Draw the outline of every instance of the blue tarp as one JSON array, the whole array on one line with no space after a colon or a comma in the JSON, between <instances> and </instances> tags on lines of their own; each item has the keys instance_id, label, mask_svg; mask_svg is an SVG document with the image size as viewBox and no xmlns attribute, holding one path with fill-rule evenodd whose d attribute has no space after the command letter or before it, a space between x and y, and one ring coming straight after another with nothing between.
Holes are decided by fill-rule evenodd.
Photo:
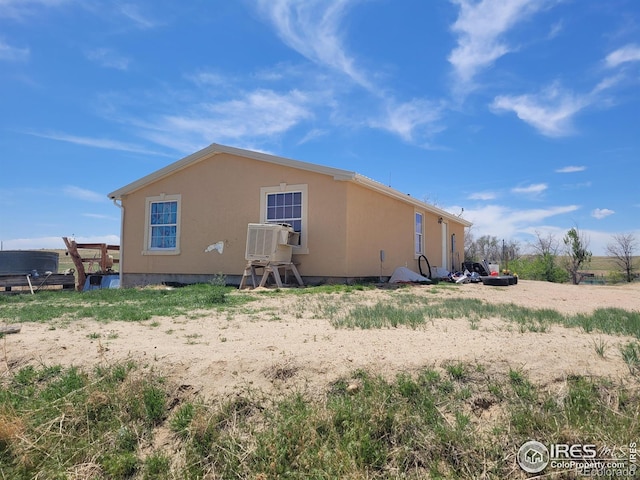
<instances>
[{"instance_id":1,"label":"blue tarp","mask_svg":"<svg viewBox=\"0 0 640 480\"><path fill-rule=\"evenodd\" d=\"M120 284L119 275L115 274L116 275L88 275L85 281L83 291L87 291L92 290L108 288L119 288Z\"/></svg>"}]
</instances>

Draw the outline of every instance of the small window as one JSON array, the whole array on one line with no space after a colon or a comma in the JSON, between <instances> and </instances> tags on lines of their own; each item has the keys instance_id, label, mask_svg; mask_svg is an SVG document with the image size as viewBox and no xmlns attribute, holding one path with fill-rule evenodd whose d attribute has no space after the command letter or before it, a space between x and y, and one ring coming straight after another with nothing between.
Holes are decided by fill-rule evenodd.
<instances>
[{"instance_id":1,"label":"small window","mask_svg":"<svg viewBox=\"0 0 640 480\"><path fill-rule=\"evenodd\" d=\"M415 254L418 256L424 254L424 249L423 238L424 234L423 225L423 214L415 212Z\"/></svg>"},{"instance_id":2,"label":"small window","mask_svg":"<svg viewBox=\"0 0 640 480\"><path fill-rule=\"evenodd\" d=\"M179 203L180 199L180 195L163 195L158 197L151 197L147 198L146 212L145 253L151 254L158 253L167 253L172 254L179 253L179 217L180 208Z\"/></svg>"}]
</instances>

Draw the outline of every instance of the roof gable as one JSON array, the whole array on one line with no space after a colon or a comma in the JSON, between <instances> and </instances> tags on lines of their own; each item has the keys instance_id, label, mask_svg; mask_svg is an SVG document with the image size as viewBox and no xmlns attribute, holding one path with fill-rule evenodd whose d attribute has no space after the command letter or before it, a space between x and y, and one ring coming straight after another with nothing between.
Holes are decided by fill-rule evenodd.
<instances>
[{"instance_id":1,"label":"roof gable","mask_svg":"<svg viewBox=\"0 0 640 480\"><path fill-rule=\"evenodd\" d=\"M314 172L332 176L337 180L351 180L356 176L355 172L313 164L248 150L216 144L215 143L165 167L158 170L108 194L108 197L112 199L118 199L154 182L169 176L176 172L221 153L224 153L256 160Z\"/></svg>"},{"instance_id":2,"label":"roof gable","mask_svg":"<svg viewBox=\"0 0 640 480\"><path fill-rule=\"evenodd\" d=\"M256 160L327 175L339 181L351 181L362 185L385 195L426 210L438 215L466 226L471 226L471 223L444 210L416 199L364 176L351 171L334 168L262 153L213 143L209 146L133 182L108 194L109 199L117 200L150 184L201 161L212 157L218 154L224 153Z\"/></svg>"}]
</instances>

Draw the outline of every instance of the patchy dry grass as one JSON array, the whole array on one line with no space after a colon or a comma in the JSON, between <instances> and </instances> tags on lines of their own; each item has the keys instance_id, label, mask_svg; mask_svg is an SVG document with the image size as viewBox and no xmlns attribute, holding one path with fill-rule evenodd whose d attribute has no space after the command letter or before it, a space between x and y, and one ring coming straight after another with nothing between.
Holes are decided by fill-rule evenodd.
<instances>
[{"instance_id":1,"label":"patchy dry grass","mask_svg":"<svg viewBox=\"0 0 640 480\"><path fill-rule=\"evenodd\" d=\"M246 388L224 398L205 399L191 394L185 386L170 385L164 378L134 361L91 368L38 365L8 371L0 381L0 472L4 478L21 479L48 478L136 479L225 478L442 478L477 479L527 478L517 465L514 455L525 441L534 439L547 443L592 443L600 447L622 447L640 439L640 395L639 391L640 343L632 338L618 350L629 369L628 376L621 380L574 375L539 386L522 370L513 366L502 372L491 363L452 361L389 377L367 370L357 370L328 384L320 394L284 388L268 396L258 389ZM366 287L328 287L246 294L212 284L173 290L107 290L83 293L42 293L31 297L0 297L2 317L11 321L43 321L54 318L94 318L102 321L151 319L156 315L192 315L196 310L259 315L273 321L280 321L276 311L249 302L257 298L279 299L281 295L296 296L293 308L305 317L329 319L335 328L414 328L434 319L467 318L472 326L484 318L503 318L523 331L544 332L551 325L563 325L589 332L615 333L640 338L640 313L604 307L588 314L564 314L552 309L537 309L448 296L418 295L402 288L379 297L353 298ZM293 358L283 357L257 368L266 379L283 384L303 369ZM608 344L595 340L592 353L605 362ZM455 287L437 285L438 292L455 292ZM87 332L89 339L100 339L99 333ZM187 340L197 342L201 336L193 334Z\"/></svg>"},{"instance_id":2,"label":"patchy dry grass","mask_svg":"<svg viewBox=\"0 0 640 480\"><path fill-rule=\"evenodd\" d=\"M180 390L154 375L139 376L137 364L105 366L91 372L57 367L25 368L6 378L0 387L0 468L5 479L60 478L77 478L144 479L195 478L526 478L515 462L514 452L528 439L562 443L592 443L599 446L627 445L630 440L640 438L638 419L640 400L637 389L607 380L576 376L566 378L562 388L551 391L535 385L521 371L496 372L486 365L456 362L443 365L442 369L426 368L414 375L400 374L391 382L363 369L328 386L323 398L312 398L299 391L265 398L259 391L248 390L217 402L180 395ZM278 365L266 372L274 376L286 375L292 365ZM159 442L160 432L169 432L170 438Z\"/></svg>"}]
</instances>

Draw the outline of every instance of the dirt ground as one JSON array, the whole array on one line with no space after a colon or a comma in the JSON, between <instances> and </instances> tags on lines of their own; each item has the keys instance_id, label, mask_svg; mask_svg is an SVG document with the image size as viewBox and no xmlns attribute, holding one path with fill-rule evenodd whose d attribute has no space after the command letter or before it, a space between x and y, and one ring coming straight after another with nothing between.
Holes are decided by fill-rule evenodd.
<instances>
[{"instance_id":1,"label":"dirt ground","mask_svg":"<svg viewBox=\"0 0 640 480\"><path fill-rule=\"evenodd\" d=\"M4 336L0 375L28 364L89 366L134 360L145 369L161 372L182 388L209 398L236 393L247 387L271 392L295 389L313 393L323 391L329 383L362 368L391 377L400 372L412 372L426 366L440 367L447 361L477 362L499 370L522 369L535 382L555 388L570 374L605 376L616 380L629 378L629 371L620 354L618 347L632 339L554 326L544 333L520 332L515 323L499 319L480 320L475 327L465 318L435 320L415 329L404 327L366 330L334 328L326 315L328 307L345 308L345 305L383 300L395 292L387 290L366 290L350 293L346 302L343 294L316 296L287 295L265 296L245 306L199 318L177 317L159 317L143 322L117 322L101 323L89 320L44 324L24 323L20 333ZM590 312L599 307L616 307L640 312L640 284L610 286L566 285L521 280L516 286L494 287L472 284L443 289L430 286L407 286L414 295L478 298L488 302L507 303L536 308L552 308L564 313ZM604 358L596 354L596 343L607 345Z\"/></svg>"}]
</instances>

